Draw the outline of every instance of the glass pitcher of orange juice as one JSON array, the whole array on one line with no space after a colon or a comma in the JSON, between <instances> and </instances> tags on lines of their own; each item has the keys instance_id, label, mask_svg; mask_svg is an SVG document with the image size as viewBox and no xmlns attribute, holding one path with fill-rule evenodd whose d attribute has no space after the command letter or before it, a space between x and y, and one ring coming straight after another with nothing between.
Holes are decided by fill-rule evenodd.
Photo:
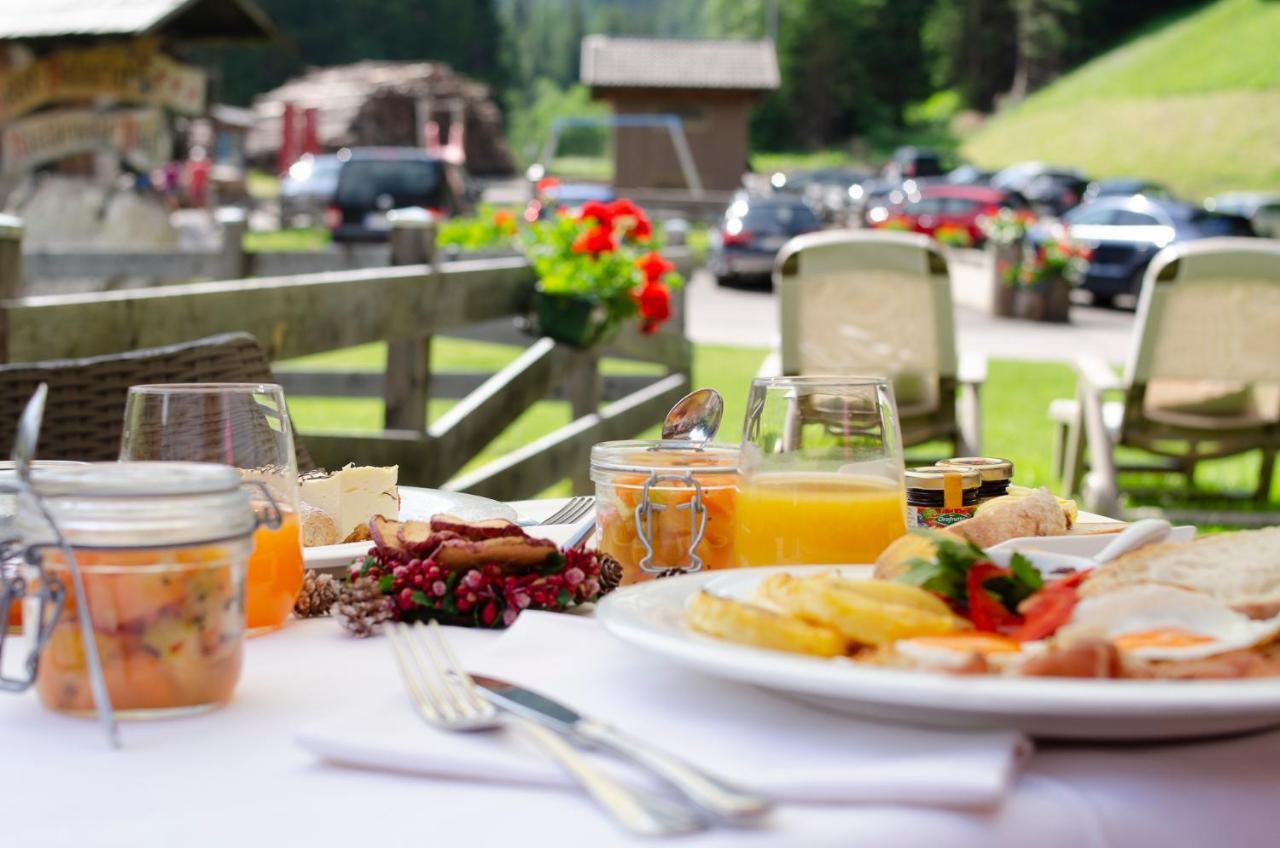
<instances>
[{"instance_id":1,"label":"glass pitcher of orange juice","mask_svg":"<svg viewBox=\"0 0 1280 848\"><path fill-rule=\"evenodd\" d=\"M752 566L787 564L871 564L890 543L907 531L901 438L891 382L874 377L770 377L753 381L745 420L739 468L734 547L738 565Z\"/></svg>"},{"instance_id":2,"label":"glass pitcher of orange juice","mask_svg":"<svg viewBox=\"0 0 1280 848\"><path fill-rule=\"evenodd\" d=\"M207 383L139 385L128 389L121 453L121 461L154 460L212 462L234 466L245 480L257 483L266 491L252 505L260 516L274 505L281 512L278 527L260 525L254 534L245 583L246 626L249 636L275 629L285 622L301 589L304 572L298 511L299 495L295 450L289 417L282 389L276 384Z\"/></svg>"}]
</instances>

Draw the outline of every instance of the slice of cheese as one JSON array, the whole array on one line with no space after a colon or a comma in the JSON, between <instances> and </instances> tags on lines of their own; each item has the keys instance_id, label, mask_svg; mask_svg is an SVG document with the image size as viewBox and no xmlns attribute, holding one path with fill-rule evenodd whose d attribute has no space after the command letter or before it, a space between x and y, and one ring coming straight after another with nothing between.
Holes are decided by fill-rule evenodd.
<instances>
[{"instance_id":1,"label":"slice of cheese","mask_svg":"<svg viewBox=\"0 0 1280 848\"><path fill-rule=\"evenodd\" d=\"M300 500L333 518L336 528L338 542L343 541L358 528L367 525L372 516L379 515L395 520L399 518L400 499L397 487L398 466L380 467L356 466L350 464L337 472L312 472L300 478Z\"/></svg>"},{"instance_id":2,"label":"slice of cheese","mask_svg":"<svg viewBox=\"0 0 1280 848\"><path fill-rule=\"evenodd\" d=\"M340 491L338 478L336 474L316 471L302 476L299 481L299 497L302 502L330 516L336 523L340 514Z\"/></svg>"},{"instance_id":3,"label":"slice of cheese","mask_svg":"<svg viewBox=\"0 0 1280 848\"><path fill-rule=\"evenodd\" d=\"M397 487L398 466L376 467L349 465L336 474L340 489L340 510L337 517L339 537L345 538L358 527L367 525L371 518L378 515L394 520L399 520L400 498Z\"/></svg>"}]
</instances>

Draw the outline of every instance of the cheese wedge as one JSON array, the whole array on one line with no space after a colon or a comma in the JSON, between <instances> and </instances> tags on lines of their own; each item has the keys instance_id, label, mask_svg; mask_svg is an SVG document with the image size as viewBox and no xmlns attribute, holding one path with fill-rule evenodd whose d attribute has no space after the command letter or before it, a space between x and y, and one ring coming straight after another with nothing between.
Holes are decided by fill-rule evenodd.
<instances>
[{"instance_id":1,"label":"cheese wedge","mask_svg":"<svg viewBox=\"0 0 1280 848\"><path fill-rule=\"evenodd\" d=\"M371 518L378 515L394 520L399 520L400 500L397 486L398 466L380 467L350 465L331 473L321 471L311 472L300 479L300 499L306 504L330 516L334 521L338 542L346 541L367 525Z\"/></svg>"}]
</instances>

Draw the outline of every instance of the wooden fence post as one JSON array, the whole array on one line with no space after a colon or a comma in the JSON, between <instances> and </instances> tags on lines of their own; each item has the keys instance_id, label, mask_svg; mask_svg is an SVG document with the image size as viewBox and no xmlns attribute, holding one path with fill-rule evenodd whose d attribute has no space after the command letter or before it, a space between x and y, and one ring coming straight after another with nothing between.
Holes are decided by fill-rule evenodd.
<instances>
[{"instance_id":1,"label":"wooden fence post","mask_svg":"<svg viewBox=\"0 0 1280 848\"><path fill-rule=\"evenodd\" d=\"M221 235L219 270L219 279L228 280L242 279L248 277L248 265L243 243L244 236L247 231L247 218L244 210L237 207L221 207L215 211L215 220L219 227Z\"/></svg>"},{"instance_id":2,"label":"wooden fence post","mask_svg":"<svg viewBox=\"0 0 1280 848\"><path fill-rule=\"evenodd\" d=\"M426 431L426 407L429 397L431 337L424 335L388 341L384 391L385 410L384 425L387 430ZM436 229L433 215L421 209L402 209L389 212L391 252L391 265L435 264L435 245Z\"/></svg>"},{"instance_id":3,"label":"wooden fence post","mask_svg":"<svg viewBox=\"0 0 1280 848\"><path fill-rule=\"evenodd\" d=\"M598 413L602 397L602 382L599 369L600 353L597 348L574 352L564 383L565 392L570 404L572 420L576 420ZM593 493L593 484L589 475L590 446L585 446L574 459L567 473L574 495Z\"/></svg>"},{"instance_id":4,"label":"wooden fence post","mask_svg":"<svg viewBox=\"0 0 1280 848\"><path fill-rule=\"evenodd\" d=\"M7 362L9 349L7 311L2 302L12 299L21 298L23 290L21 246L23 229L21 220L14 216L0 215L0 363Z\"/></svg>"}]
</instances>

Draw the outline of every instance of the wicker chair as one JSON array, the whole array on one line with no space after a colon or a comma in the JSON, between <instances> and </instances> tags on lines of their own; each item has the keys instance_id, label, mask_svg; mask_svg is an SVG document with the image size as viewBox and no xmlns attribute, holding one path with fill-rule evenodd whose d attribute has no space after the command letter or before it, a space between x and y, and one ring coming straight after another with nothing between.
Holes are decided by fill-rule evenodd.
<instances>
[{"instance_id":1,"label":"wicker chair","mask_svg":"<svg viewBox=\"0 0 1280 848\"><path fill-rule=\"evenodd\" d=\"M119 455L127 391L130 386L151 383L275 382L266 353L252 335L234 332L170 346L95 357L0 365L0 447L12 444L19 415L36 386L43 381L50 387L38 452L41 459L58 460L113 461ZM306 471L314 467L303 445L294 437L299 468Z\"/></svg>"}]
</instances>

